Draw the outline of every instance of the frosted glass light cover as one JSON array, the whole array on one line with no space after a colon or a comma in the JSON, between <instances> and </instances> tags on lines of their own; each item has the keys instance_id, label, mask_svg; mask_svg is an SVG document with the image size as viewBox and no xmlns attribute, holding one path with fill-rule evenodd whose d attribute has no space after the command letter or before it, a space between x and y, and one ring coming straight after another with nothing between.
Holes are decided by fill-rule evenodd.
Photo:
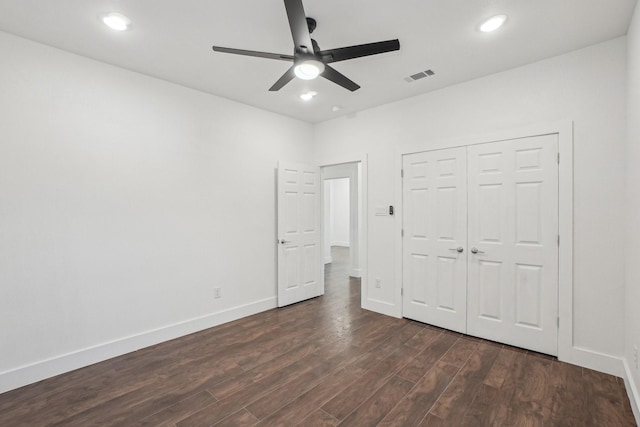
<instances>
[{"instance_id":1,"label":"frosted glass light cover","mask_svg":"<svg viewBox=\"0 0 640 427\"><path fill-rule=\"evenodd\" d=\"M116 13L110 13L102 17L103 23L113 30L120 31L124 31L128 29L131 23L130 19L122 14Z\"/></svg>"},{"instance_id":2,"label":"frosted glass light cover","mask_svg":"<svg viewBox=\"0 0 640 427\"><path fill-rule=\"evenodd\" d=\"M491 32L496 30L502 26L505 22L508 16L505 15L497 15L492 17L487 20L479 27L482 32Z\"/></svg>"},{"instance_id":3,"label":"frosted glass light cover","mask_svg":"<svg viewBox=\"0 0 640 427\"><path fill-rule=\"evenodd\" d=\"M324 70L324 65L322 62L315 60L307 60L300 63L294 68L294 72L297 77L304 80L311 80L317 78Z\"/></svg>"}]
</instances>

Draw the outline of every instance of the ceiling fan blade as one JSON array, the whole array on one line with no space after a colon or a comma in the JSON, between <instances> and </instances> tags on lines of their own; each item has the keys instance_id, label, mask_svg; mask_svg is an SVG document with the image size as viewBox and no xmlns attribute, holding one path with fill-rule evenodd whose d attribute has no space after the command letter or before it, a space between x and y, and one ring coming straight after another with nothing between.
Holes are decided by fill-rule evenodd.
<instances>
[{"instance_id":1,"label":"ceiling fan blade","mask_svg":"<svg viewBox=\"0 0 640 427\"><path fill-rule=\"evenodd\" d=\"M360 86L330 66L326 65L321 77L323 77L353 92L357 90L361 87Z\"/></svg>"},{"instance_id":2,"label":"ceiling fan blade","mask_svg":"<svg viewBox=\"0 0 640 427\"><path fill-rule=\"evenodd\" d=\"M301 0L284 0L285 6L296 51L313 54L313 48L306 18L302 2Z\"/></svg>"},{"instance_id":3,"label":"ceiling fan blade","mask_svg":"<svg viewBox=\"0 0 640 427\"><path fill-rule=\"evenodd\" d=\"M390 40L340 48L321 51L319 54L322 58L324 62L329 63L341 61L361 57L379 54L399 50L400 48L399 39Z\"/></svg>"},{"instance_id":4,"label":"ceiling fan blade","mask_svg":"<svg viewBox=\"0 0 640 427\"><path fill-rule=\"evenodd\" d=\"M271 91L278 91L288 83L295 78L295 75L294 70L295 66L293 66L289 68L289 70L268 90Z\"/></svg>"},{"instance_id":5,"label":"ceiling fan blade","mask_svg":"<svg viewBox=\"0 0 640 427\"><path fill-rule=\"evenodd\" d=\"M272 59L279 60L289 61L293 61L294 57L290 55L285 55L281 54L262 52L222 47L216 46L212 46L213 50L217 52L236 54L240 55Z\"/></svg>"}]
</instances>

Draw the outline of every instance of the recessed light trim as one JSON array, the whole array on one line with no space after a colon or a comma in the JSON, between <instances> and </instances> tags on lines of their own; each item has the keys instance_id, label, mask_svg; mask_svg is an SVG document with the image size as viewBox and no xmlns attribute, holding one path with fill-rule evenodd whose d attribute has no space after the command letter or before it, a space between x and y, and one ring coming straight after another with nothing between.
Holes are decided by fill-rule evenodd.
<instances>
[{"instance_id":1,"label":"recessed light trim","mask_svg":"<svg viewBox=\"0 0 640 427\"><path fill-rule=\"evenodd\" d=\"M109 13L102 16L102 22L110 28L116 31L125 31L129 28L131 24L131 20L126 16L122 14L118 13Z\"/></svg>"},{"instance_id":2,"label":"recessed light trim","mask_svg":"<svg viewBox=\"0 0 640 427\"><path fill-rule=\"evenodd\" d=\"M317 60L309 59L311 60L306 60L296 65L294 72L297 77L304 80L311 80L317 78L323 71L324 73L325 66L323 63Z\"/></svg>"},{"instance_id":3,"label":"recessed light trim","mask_svg":"<svg viewBox=\"0 0 640 427\"><path fill-rule=\"evenodd\" d=\"M481 24L479 28L481 32L491 32L495 31L504 25L507 19L507 15L501 14L500 15L496 15L488 19Z\"/></svg>"},{"instance_id":4,"label":"recessed light trim","mask_svg":"<svg viewBox=\"0 0 640 427\"><path fill-rule=\"evenodd\" d=\"M300 95L300 98L305 101L309 101L313 99L317 94L318 93L314 91L310 91Z\"/></svg>"}]
</instances>

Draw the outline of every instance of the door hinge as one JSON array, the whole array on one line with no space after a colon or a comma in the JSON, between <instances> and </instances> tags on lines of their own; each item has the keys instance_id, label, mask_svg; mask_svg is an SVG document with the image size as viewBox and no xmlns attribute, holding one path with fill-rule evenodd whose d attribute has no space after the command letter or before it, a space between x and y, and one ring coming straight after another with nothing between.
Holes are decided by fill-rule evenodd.
<instances>
[{"instance_id":1,"label":"door hinge","mask_svg":"<svg viewBox=\"0 0 640 427\"><path fill-rule=\"evenodd\" d=\"M404 171L405 170L401 169L401 178L405 177L404 176Z\"/></svg>"},{"instance_id":2,"label":"door hinge","mask_svg":"<svg viewBox=\"0 0 640 427\"><path fill-rule=\"evenodd\" d=\"M559 320L560 320L558 316L557 318L557 326L559 329Z\"/></svg>"},{"instance_id":3,"label":"door hinge","mask_svg":"<svg viewBox=\"0 0 640 427\"><path fill-rule=\"evenodd\" d=\"M557 163L560 164L560 153L557 153Z\"/></svg>"},{"instance_id":4,"label":"door hinge","mask_svg":"<svg viewBox=\"0 0 640 427\"><path fill-rule=\"evenodd\" d=\"M403 288L401 288L401 296L403 296Z\"/></svg>"},{"instance_id":5,"label":"door hinge","mask_svg":"<svg viewBox=\"0 0 640 427\"><path fill-rule=\"evenodd\" d=\"M559 247L560 245L560 235L558 235L557 238L557 243Z\"/></svg>"},{"instance_id":6,"label":"door hinge","mask_svg":"<svg viewBox=\"0 0 640 427\"><path fill-rule=\"evenodd\" d=\"M401 237L404 237L404 229L401 229Z\"/></svg>"}]
</instances>

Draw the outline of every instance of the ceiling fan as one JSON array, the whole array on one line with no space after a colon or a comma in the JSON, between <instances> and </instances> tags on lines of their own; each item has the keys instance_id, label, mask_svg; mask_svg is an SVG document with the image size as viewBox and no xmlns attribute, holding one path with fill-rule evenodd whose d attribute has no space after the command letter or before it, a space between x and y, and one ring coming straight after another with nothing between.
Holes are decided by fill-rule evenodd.
<instances>
[{"instance_id":1,"label":"ceiling fan","mask_svg":"<svg viewBox=\"0 0 640 427\"><path fill-rule=\"evenodd\" d=\"M360 86L330 66L330 63L399 50L400 46L398 39L326 50L321 50L315 40L311 39L310 34L316 29L316 21L312 18L307 18L304 11L302 0L284 0L286 10L294 44L294 55L289 55L254 51L214 46L213 51L293 62L291 68L268 90L277 92L295 77L308 80L321 76L351 91L358 90Z\"/></svg>"}]
</instances>

